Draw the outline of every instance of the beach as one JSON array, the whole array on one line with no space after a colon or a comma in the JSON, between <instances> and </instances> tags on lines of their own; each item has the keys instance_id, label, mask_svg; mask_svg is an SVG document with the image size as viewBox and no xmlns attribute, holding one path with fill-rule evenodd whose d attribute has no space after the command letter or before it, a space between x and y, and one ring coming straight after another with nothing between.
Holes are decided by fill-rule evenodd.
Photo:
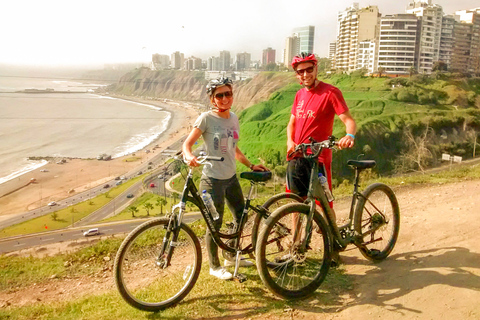
<instances>
[{"instance_id":1,"label":"beach","mask_svg":"<svg viewBox=\"0 0 480 320\"><path fill-rule=\"evenodd\" d=\"M47 164L43 166L4 183L0 184L0 199L0 221L11 216L46 205L50 202L66 198L74 194L102 184L106 182L133 170L153 157L173 143L187 135L191 126L198 115L197 111L191 104L170 101L166 103L153 100L119 96L112 97L158 106L172 113L167 129L158 138L145 148L135 153L107 161L101 161L94 159L66 159L65 163L58 164L59 159L51 158ZM147 154L146 149L152 150ZM127 161L135 159L135 161Z\"/></svg>"}]
</instances>

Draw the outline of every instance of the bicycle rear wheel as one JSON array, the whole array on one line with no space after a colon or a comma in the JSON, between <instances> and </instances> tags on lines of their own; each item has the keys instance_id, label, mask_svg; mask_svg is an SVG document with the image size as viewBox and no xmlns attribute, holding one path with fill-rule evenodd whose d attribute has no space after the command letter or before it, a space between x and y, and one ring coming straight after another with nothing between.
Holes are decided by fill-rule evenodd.
<instances>
[{"instance_id":1,"label":"bicycle rear wheel","mask_svg":"<svg viewBox=\"0 0 480 320\"><path fill-rule=\"evenodd\" d=\"M400 221L400 214L398 202L392 189L386 185L381 183L376 183L367 187L360 198L355 210L354 223L354 227L356 232L361 235L361 240L355 242L363 256L372 261L379 261L384 259L390 254L394 247L398 238Z\"/></svg>"},{"instance_id":2,"label":"bicycle rear wheel","mask_svg":"<svg viewBox=\"0 0 480 320\"><path fill-rule=\"evenodd\" d=\"M186 225L181 223L177 240L172 244L173 232L167 231L168 219L155 219L140 225L127 236L121 245L116 256L114 268L116 285L123 299L135 308L148 311L157 311L170 307L183 299L193 287L199 276L201 265L201 251L198 239L191 229ZM169 246L174 246L170 262L167 267L165 260ZM166 249L162 255L162 247L166 243Z\"/></svg>"},{"instance_id":3,"label":"bicycle rear wheel","mask_svg":"<svg viewBox=\"0 0 480 320\"><path fill-rule=\"evenodd\" d=\"M301 245L305 240L305 226L310 208L307 204L292 203L284 206L275 211L267 221L265 226L260 232L256 248L256 261L259 274L265 286L275 294L283 298L290 299L302 298L314 293L324 280L328 272L331 259L331 247L329 230L323 218L318 212L314 213L310 235L310 239L305 250L301 249ZM295 232L295 228L301 232Z\"/></svg>"}]
</instances>

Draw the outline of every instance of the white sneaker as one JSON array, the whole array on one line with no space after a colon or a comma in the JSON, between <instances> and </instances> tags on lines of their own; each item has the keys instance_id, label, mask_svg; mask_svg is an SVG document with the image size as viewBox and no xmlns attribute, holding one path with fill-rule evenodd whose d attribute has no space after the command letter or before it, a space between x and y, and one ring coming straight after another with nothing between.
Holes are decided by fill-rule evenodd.
<instances>
[{"instance_id":1,"label":"white sneaker","mask_svg":"<svg viewBox=\"0 0 480 320\"><path fill-rule=\"evenodd\" d=\"M210 275L211 275L223 280L229 280L233 278L233 275L223 267L219 267L221 268L215 269L210 268Z\"/></svg>"},{"instance_id":2,"label":"white sneaker","mask_svg":"<svg viewBox=\"0 0 480 320\"><path fill-rule=\"evenodd\" d=\"M243 258L241 258L239 266L242 267L250 267L254 265L254 263L250 261ZM224 262L224 266L226 267L235 266L235 261L225 260Z\"/></svg>"}]
</instances>

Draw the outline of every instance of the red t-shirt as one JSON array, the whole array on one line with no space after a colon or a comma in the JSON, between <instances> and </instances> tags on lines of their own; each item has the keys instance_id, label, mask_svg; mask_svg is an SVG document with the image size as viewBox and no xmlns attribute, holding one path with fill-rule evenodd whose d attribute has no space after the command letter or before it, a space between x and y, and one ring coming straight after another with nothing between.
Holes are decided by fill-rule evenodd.
<instances>
[{"instance_id":1,"label":"red t-shirt","mask_svg":"<svg viewBox=\"0 0 480 320\"><path fill-rule=\"evenodd\" d=\"M334 118L335 114L339 115L349 110L341 92L338 88L323 82L321 82L311 90L304 88L298 91L295 98L291 113L296 118L295 125L294 142L297 144L310 142L307 138L312 137L317 142L325 140L332 134ZM320 156L319 161L327 164L331 163L332 153L330 149L325 149Z\"/></svg>"}]
</instances>

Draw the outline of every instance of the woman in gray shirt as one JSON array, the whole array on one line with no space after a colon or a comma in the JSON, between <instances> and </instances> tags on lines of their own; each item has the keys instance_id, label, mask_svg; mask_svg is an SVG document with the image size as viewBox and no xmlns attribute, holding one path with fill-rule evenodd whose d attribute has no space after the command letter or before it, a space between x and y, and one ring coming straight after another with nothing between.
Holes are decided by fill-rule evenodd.
<instances>
[{"instance_id":1,"label":"woman in gray shirt","mask_svg":"<svg viewBox=\"0 0 480 320\"><path fill-rule=\"evenodd\" d=\"M215 206L220 218L214 221L218 230L221 226L223 219L225 200L237 222L244 209L244 199L240 185L236 175L236 160L255 171L268 171L266 167L261 164L255 165L248 160L238 147L239 133L239 126L238 117L230 111L233 101L232 81L224 77L210 81L206 88L209 95L212 106L212 110L201 114L196 120L193 128L183 145L183 154L188 166L199 166L198 160L192 152L192 147L199 138L203 137L207 155L223 157L225 161L213 161L208 165L203 166L202 175L199 187L200 191L207 190L211 195ZM224 280L232 279L232 274L220 265L218 254L218 247L215 243L207 229L206 242L210 265L210 274ZM245 260L241 260L241 266L251 266L252 262ZM233 262L225 260L225 266L232 266Z\"/></svg>"}]
</instances>

